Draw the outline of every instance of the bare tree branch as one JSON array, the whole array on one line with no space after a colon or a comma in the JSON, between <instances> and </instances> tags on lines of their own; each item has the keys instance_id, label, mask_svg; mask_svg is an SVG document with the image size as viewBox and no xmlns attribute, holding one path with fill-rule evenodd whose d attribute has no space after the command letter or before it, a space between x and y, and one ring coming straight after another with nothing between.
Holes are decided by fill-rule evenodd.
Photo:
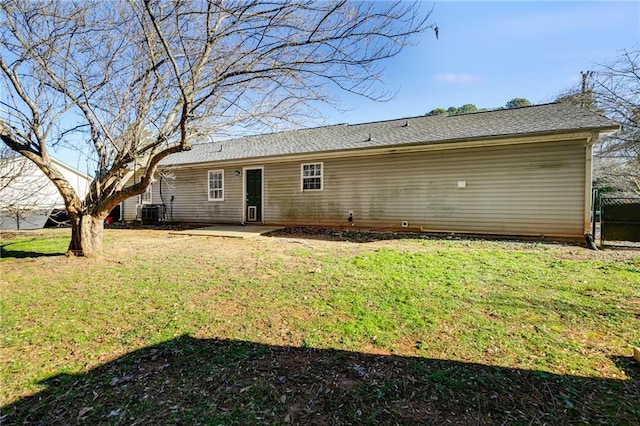
<instances>
[{"instance_id":1,"label":"bare tree branch","mask_svg":"<svg viewBox=\"0 0 640 426\"><path fill-rule=\"evenodd\" d=\"M264 130L290 126L317 110L317 104L334 102L335 88L376 100L387 100L391 94L383 84L381 64L411 42L414 35L432 27L427 22L430 12L417 3L397 3L291 0L221 2L209 0L180 1L176 0L127 0L70 2L59 0L6 0L0 4L0 82L9 96L0 102L0 137L8 146L33 161L56 185L64 199L75 228L70 249L91 252L92 248L82 242L82 225L92 229L119 201L146 191L160 160L173 153L188 150L194 137L226 135L242 129ZM83 150L90 146L96 173L88 195L82 200L51 166L48 149L58 144ZM136 170L143 174L134 185L128 185Z\"/></svg>"},{"instance_id":2,"label":"bare tree branch","mask_svg":"<svg viewBox=\"0 0 640 426\"><path fill-rule=\"evenodd\" d=\"M610 62L598 65L591 71L582 75L590 78L582 88L571 89L558 99L576 103L605 115L621 123L621 129L603 140L593 149L596 160L595 175L597 186L611 191L640 193L638 185L640 181L640 43L630 48L622 50L617 58Z\"/></svg>"}]
</instances>

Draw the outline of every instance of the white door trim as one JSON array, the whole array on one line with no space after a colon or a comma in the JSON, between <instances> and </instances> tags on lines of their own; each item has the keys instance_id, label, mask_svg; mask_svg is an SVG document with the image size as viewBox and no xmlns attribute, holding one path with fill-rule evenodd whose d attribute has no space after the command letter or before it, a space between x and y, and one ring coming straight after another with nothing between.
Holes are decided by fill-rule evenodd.
<instances>
[{"instance_id":1,"label":"white door trim","mask_svg":"<svg viewBox=\"0 0 640 426\"><path fill-rule=\"evenodd\" d=\"M264 207L265 203L265 199L264 184L265 179L264 166L260 166L251 166L243 167L242 172L242 222L244 225L247 221L247 199L246 176L246 172L249 170L261 170L261 204L260 208L261 212L261 222L250 222L253 223L264 223L265 211Z\"/></svg>"}]
</instances>

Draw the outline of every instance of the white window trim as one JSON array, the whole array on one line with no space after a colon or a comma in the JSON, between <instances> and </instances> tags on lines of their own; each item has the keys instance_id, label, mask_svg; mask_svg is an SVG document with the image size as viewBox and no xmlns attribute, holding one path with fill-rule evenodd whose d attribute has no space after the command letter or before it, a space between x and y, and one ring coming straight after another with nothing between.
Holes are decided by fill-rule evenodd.
<instances>
[{"instance_id":1,"label":"white window trim","mask_svg":"<svg viewBox=\"0 0 640 426\"><path fill-rule=\"evenodd\" d=\"M138 195L138 205L154 204L153 203L153 193L151 183L147 188L144 193ZM143 195L148 193L149 197L149 199L147 200L143 200Z\"/></svg>"},{"instance_id":2,"label":"white window trim","mask_svg":"<svg viewBox=\"0 0 640 426\"><path fill-rule=\"evenodd\" d=\"M311 192L322 191L324 188L324 166L323 162L312 162L308 163L302 163L300 169L300 185L301 192ZM304 178L317 178L320 178L320 189L304 189ZM310 176L304 177L304 166L308 166L311 165L320 165L320 176Z\"/></svg>"},{"instance_id":3,"label":"white window trim","mask_svg":"<svg viewBox=\"0 0 640 426\"><path fill-rule=\"evenodd\" d=\"M207 189L208 201L216 202L220 201L224 201L224 194L225 190L224 185L224 172L223 168L218 170L208 170ZM219 173L221 176L221 186L220 190L222 194L222 197L218 198L212 198L211 195L212 192L211 187L211 175L215 173Z\"/></svg>"}]
</instances>

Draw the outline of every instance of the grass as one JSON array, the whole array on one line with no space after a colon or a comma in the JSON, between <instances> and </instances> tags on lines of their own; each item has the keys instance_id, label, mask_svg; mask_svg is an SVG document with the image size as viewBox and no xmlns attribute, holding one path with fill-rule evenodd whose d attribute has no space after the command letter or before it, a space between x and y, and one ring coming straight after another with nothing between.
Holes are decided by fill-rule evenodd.
<instances>
[{"instance_id":1,"label":"grass","mask_svg":"<svg viewBox=\"0 0 640 426\"><path fill-rule=\"evenodd\" d=\"M309 424L478 423L639 424L639 367L630 359L631 345L640 346L640 254L636 252L591 252L582 248L526 243L400 240L364 244L271 238L239 240L173 236L161 231L108 230L105 240L106 259L95 261L48 255L65 252L69 231L57 231L2 240L1 348L0 402L8 422L83 423Z\"/></svg>"},{"instance_id":2,"label":"grass","mask_svg":"<svg viewBox=\"0 0 640 426\"><path fill-rule=\"evenodd\" d=\"M63 233L59 232L53 232L41 233L33 232L31 236L21 238L2 241L0 244L0 261L14 258L37 257L58 255L65 252L69 242L69 237L66 231Z\"/></svg>"}]
</instances>

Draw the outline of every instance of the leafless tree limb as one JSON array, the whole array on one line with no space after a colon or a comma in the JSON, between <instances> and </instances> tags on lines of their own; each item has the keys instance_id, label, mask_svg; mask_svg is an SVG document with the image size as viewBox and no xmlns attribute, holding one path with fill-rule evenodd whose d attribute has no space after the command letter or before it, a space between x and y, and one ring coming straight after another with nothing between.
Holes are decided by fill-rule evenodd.
<instances>
[{"instance_id":1,"label":"leafless tree limb","mask_svg":"<svg viewBox=\"0 0 640 426\"><path fill-rule=\"evenodd\" d=\"M219 136L245 127L257 131L295 125L321 103L332 103L335 87L379 101L391 97L383 85L381 62L398 54L412 40L412 36L431 28L427 20L430 14L418 3L348 2L344 0L319 2L305 0L233 1L126 0L69 2L58 0L4 1L0 6L0 77L9 97L0 104L0 138L14 150L34 162L57 187L65 201L74 229L70 250L90 254L100 250L101 221L116 204L147 189L159 162L172 153L188 150L195 135ZM55 143L77 148L91 146L96 173L88 195L83 200L51 165L48 151ZM136 170L144 172L133 185L127 186Z\"/></svg>"},{"instance_id":2,"label":"leafless tree limb","mask_svg":"<svg viewBox=\"0 0 640 426\"><path fill-rule=\"evenodd\" d=\"M588 73L590 79L583 89L573 89L560 98L577 103L607 116L621 123L621 129L603 140L595 147L596 167L595 178L599 186L615 191L640 193L640 43L630 48L622 50L616 60L596 66L593 71Z\"/></svg>"}]
</instances>

